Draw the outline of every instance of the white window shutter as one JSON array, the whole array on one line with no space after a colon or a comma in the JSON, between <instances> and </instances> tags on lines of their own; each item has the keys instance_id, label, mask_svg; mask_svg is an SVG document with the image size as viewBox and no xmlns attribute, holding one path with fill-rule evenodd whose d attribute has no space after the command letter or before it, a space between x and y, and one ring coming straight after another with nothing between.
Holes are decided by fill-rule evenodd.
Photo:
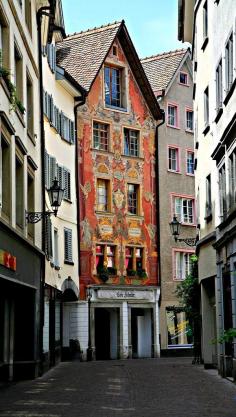
<instances>
[{"instance_id":1,"label":"white window shutter","mask_svg":"<svg viewBox=\"0 0 236 417\"><path fill-rule=\"evenodd\" d=\"M63 169L64 185L64 198L70 200L71 200L71 185L70 181L71 181L70 171L68 169L64 168Z\"/></svg>"},{"instance_id":2,"label":"white window shutter","mask_svg":"<svg viewBox=\"0 0 236 417\"><path fill-rule=\"evenodd\" d=\"M50 181L50 185L49 188L51 187L55 178L56 176L57 178L57 169L56 158L51 156L49 156L50 172L49 177Z\"/></svg>"},{"instance_id":3,"label":"white window shutter","mask_svg":"<svg viewBox=\"0 0 236 417\"><path fill-rule=\"evenodd\" d=\"M57 166L57 178L59 182L60 187L63 189L65 188L64 183L64 176L63 172L64 170L62 166L58 165ZM64 194L65 196L65 193Z\"/></svg>"},{"instance_id":4,"label":"white window shutter","mask_svg":"<svg viewBox=\"0 0 236 417\"><path fill-rule=\"evenodd\" d=\"M44 164L45 164L44 168L44 172L45 186L48 190L49 186L49 156L46 150L45 151L44 158L45 156Z\"/></svg>"}]
</instances>

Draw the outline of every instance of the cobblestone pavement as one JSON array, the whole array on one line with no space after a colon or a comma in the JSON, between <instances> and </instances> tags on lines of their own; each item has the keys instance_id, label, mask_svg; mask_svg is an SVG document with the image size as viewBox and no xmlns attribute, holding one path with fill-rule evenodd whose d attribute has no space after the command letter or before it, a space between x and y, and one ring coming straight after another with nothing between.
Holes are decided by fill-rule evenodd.
<instances>
[{"instance_id":1,"label":"cobblestone pavement","mask_svg":"<svg viewBox=\"0 0 236 417\"><path fill-rule=\"evenodd\" d=\"M62 363L37 380L20 382L0 390L0 417L122 417L236 417L236 386L232 383L219 377L216 371L205 371L202 366L192 366L190 358L164 358L160 359L117 361L105 361L85 363L75 362Z\"/></svg>"}]
</instances>

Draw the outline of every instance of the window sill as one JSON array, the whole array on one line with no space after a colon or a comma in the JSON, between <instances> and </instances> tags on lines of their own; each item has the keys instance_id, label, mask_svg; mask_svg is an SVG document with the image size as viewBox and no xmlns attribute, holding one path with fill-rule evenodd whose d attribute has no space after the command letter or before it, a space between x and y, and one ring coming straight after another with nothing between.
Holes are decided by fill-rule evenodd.
<instances>
[{"instance_id":1,"label":"window sill","mask_svg":"<svg viewBox=\"0 0 236 417\"><path fill-rule=\"evenodd\" d=\"M204 40L201 48L204 53L204 51L207 45L209 40L208 35L207 38L206 36Z\"/></svg>"},{"instance_id":2,"label":"window sill","mask_svg":"<svg viewBox=\"0 0 236 417\"><path fill-rule=\"evenodd\" d=\"M221 116L223 113L223 108L221 107L217 109L217 113L216 117L214 121L216 123L218 123L219 119L220 121Z\"/></svg>"},{"instance_id":3,"label":"window sill","mask_svg":"<svg viewBox=\"0 0 236 417\"><path fill-rule=\"evenodd\" d=\"M195 132L193 130L185 129L185 132L188 133L193 134Z\"/></svg>"},{"instance_id":4,"label":"window sill","mask_svg":"<svg viewBox=\"0 0 236 417\"><path fill-rule=\"evenodd\" d=\"M185 84L180 82L177 83L180 85L186 87L190 87L190 85L189 84Z\"/></svg>"},{"instance_id":5,"label":"window sill","mask_svg":"<svg viewBox=\"0 0 236 417\"><path fill-rule=\"evenodd\" d=\"M110 154L114 154L114 152L108 149L109 150L104 150L93 147L91 147L90 150L96 152L100 152L102 154L107 154L105 155Z\"/></svg>"},{"instance_id":6,"label":"window sill","mask_svg":"<svg viewBox=\"0 0 236 417\"><path fill-rule=\"evenodd\" d=\"M64 264L73 266L74 264L74 262L72 261L64 260Z\"/></svg>"},{"instance_id":7,"label":"window sill","mask_svg":"<svg viewBox=\"0 0 236 417\"><path fill-rule=\"evenodd\" d=\"M180 127L171 125L166 123L166 126L174 129L180 130Z\"/></svg>"},{"instance_id":8,"label":"window sill","mask_svg":"<svg viewBox=\"0 0 236 417\"><path fill-rule=\"evenodd\" d=\"M186 176L194 177L195 176L194 172L193 174L191 173L187 173L186 171Z\"/></svg>"},{"instance_id":9,"label":"window sill","mask_svg":"<svg viewBox=\"0 0 236 417\"><path fill-rule=\"evenodd\" d=\"M169 169L167 169L168 172L176 174L181 174L179 175L183 174L179 171L176 171Z\"/></svg>"},{"instance_id":10,"label":"window sill","mask_svg":"<svg viewBox=\"0 0 236 417\"><path fill-rule=\"evenodd\" d=\"M235 78L227 93L223 103L224 103L225 107L227 105L234 91L236 84L236 78Z\"/></svg>"},{"instance_id":11,"label":"window sill","mask_svg":"<svg viewBox=\"0 0 236 417\"><path fill-rule=\"evenodd\" d=\"M10 102L10 93L8 88L6 82L5 82L3 77L0 77L0 83L2 86L5 92L5 93L7 96Z\"/></svg>"},{"instance_id":12,"label":"window sill","mask_svg":"<svg viewBox=\"0 0 236 417\"><path fill-rule=\"evenodd\" d=\"M71 204L72 204L72 201L70 199L64 198L63 197L63 201L68 203Z\"/></svg>"},{"instance_id":13,"label":"window sill","mask_svg":"<svg viewBox=\"0 0 236 417\"><path fill-rule=\"evenodd\" d=\"M202 133L205 137L206 136L210 129L210 125L208 123Z\"/></svg>"},{"instance_id":14,"label":"window sill","mask_svg":"<svg viewBox=\"0 0 236 417\"><path fill-rule=\"evenodd\" d=\"M118 107L106 104L105 105L105 109L113 110L124 113L127 113L127 109L126 108Z\"/></svg>"},{"instance_id":15,"label":"window sill","mask_svg":"<svg viewBox=\"0 0 236 417\"><path fill-rule=\"evenodd\" d=\"M196 224L194 223L186 223L182 222L181 225L182 226L192 227L196 227Z\"/></svg>"},{"instance_id":16,"label":"window sill","mask_svg":"<svg viewBox=\"0 0 236 417\"><path fill-rule=\"evenodd\" d=\"M110 211L105 211L95 210L95 213L99 215L104 215L102 216L107 215L114 215L114 213Z\"/></svg>"},{"instance_id":17,"label":"window sill","mask_svg":"<svg viewBox=\"0 0 236 417\"><path fill-rule=\"evenodd\" d=\"M124 158L131 158L132 160L135 159L144 160L144 157L140 156L134 156L122 154L121 156Z\"/></svg>"}]
</instances>

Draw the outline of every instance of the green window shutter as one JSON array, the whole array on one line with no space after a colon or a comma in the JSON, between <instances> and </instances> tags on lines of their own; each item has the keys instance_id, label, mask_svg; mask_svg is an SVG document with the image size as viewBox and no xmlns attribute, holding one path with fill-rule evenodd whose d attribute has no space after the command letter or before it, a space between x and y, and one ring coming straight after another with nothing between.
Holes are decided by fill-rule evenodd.
<instances>
[{"instance_id":1,"label":"green window shutter","mask_svg":"<svg viewBox=\"0 0 236 417\"><path fill-rule=\"evenodd\" d=\"M64 228L64 257L65 261L69 262L73 262L72 251L72 230L67 228Z\"/></svg>"},{"instance_id":2,"label":"green window shutter","mask_svg":"<svg viewBox=\"0 0 236 417\"><path fill-rule=\"evenodd\" d=\"M51 220L49 216L46 216L45 221L45 253L48 260L51 259L52 259L53 255L52 244L52 225Z\"/></svg>"}]
</instances>

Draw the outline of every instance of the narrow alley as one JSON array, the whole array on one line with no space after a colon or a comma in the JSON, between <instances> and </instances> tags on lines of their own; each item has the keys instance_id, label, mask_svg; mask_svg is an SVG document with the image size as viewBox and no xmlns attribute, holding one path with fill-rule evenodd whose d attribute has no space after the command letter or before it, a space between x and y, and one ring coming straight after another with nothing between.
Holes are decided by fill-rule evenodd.
<instances>
[{"instance_id":1,"label":"narrow alley","mask_svg":"<svg viewBox=\"0 0 236 417\"><path fill-rule=\"evenodd\" d=\"M33 381L20 382L0 391L0 417L114 417L118 416L131 417L236 417L236 388L234 384L218 376L217 371L209 370L204 370L202 366L195 366L191 364L191 358L156 359L121 361L100 361L87 363L75 362L64 362L41 377Z\"/></svg>"}]
</instances>

